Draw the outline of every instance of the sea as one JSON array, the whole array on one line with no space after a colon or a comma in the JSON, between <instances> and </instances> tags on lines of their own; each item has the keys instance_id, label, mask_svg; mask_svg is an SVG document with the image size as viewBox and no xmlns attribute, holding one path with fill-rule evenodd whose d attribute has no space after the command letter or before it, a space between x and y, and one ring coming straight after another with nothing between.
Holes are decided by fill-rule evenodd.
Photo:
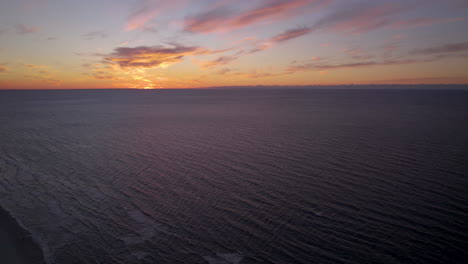
<instances>
[{"instance_id":1,"label":"sea","mask_svg":"<svg viewBox=\"0 0 468 264\"><path fill-rule=\"evenodd\" d=\"M42 248L47 264L91 263L231 264L276 263L467 263L468 259L468 90L448 87L411 89L399 86L382 89L356 87L305 89L298 87L275 87L162 90L66 90L0 91L0 205L22 225Z\"/></svg>"}]
</instances>

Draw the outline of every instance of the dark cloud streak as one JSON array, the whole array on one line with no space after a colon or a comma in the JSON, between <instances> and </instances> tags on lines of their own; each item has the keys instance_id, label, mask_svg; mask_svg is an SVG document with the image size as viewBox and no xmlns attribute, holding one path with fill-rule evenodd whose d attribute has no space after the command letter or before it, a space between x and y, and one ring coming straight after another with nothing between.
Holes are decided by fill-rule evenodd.
<instances>
[{"instance_id":1,"label":"dark cloud streak","mask_svg":"<svg viewBox=\"0 0 468 264\"><path fill-rule=\"evenodd\" d=\"M442 54L443 53L452 53L463 52L468 51L468 42L460 42L458 43L451 43L438 46L429 48L420 49L416 49L412 52L413 54L422 55Z\"/></svg>"}]
</instances>

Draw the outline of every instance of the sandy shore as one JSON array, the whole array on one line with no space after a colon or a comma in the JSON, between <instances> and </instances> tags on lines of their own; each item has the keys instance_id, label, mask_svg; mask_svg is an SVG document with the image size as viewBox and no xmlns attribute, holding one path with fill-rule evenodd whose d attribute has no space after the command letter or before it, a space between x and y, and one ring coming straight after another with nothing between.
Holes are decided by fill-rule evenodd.
<instances>
[{"instance_id":1,"label":"sandy shore","mask_svg":"<svg viewBox=\"0 0 468 264\"><path fill-rule=\"evenodd\" d=\"M0 207L0 263L5 264L28 264L45 263L42 251L38 245L33 240L29 232L23 229L7 211Z\"/></svg>"}]
</instances>

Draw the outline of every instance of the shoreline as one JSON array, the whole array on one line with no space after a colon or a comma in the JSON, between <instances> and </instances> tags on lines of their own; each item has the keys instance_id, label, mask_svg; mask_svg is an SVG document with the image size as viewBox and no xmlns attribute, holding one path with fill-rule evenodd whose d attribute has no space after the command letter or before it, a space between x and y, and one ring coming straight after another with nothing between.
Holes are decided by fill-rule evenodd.
<instances>
[{"instance_id":1,"label":"shoreline","mask_svg":"<svg viewBox=\"0 0 468 264\"><path fill-rule=\"evenodd\" d=\"M34 240L30 232L22 228L13 216L8 211L1 207L0 208L0 262L6 264L46 264L45 259L41 248Z\"/></svg>"}]
</instances>

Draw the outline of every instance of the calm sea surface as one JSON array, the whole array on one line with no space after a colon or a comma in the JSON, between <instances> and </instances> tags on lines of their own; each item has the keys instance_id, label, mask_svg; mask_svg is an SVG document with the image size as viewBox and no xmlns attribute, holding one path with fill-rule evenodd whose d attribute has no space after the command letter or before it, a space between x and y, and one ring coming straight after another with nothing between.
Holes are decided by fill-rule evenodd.
<instances>
[{"instance_id":1,"label":"calm sea surface","mask_svg":"<svg viewBox=\"0 0 468 264\"><path fill-rule=\"evenodd\" d=\"M209 263L232 264L265 263L467 263L468 251L468 91L400 90L310 90L290 89L240 90L152 90L0 91L0 204L40 241L49 263Z\"/></svg>"}]
</instances>

